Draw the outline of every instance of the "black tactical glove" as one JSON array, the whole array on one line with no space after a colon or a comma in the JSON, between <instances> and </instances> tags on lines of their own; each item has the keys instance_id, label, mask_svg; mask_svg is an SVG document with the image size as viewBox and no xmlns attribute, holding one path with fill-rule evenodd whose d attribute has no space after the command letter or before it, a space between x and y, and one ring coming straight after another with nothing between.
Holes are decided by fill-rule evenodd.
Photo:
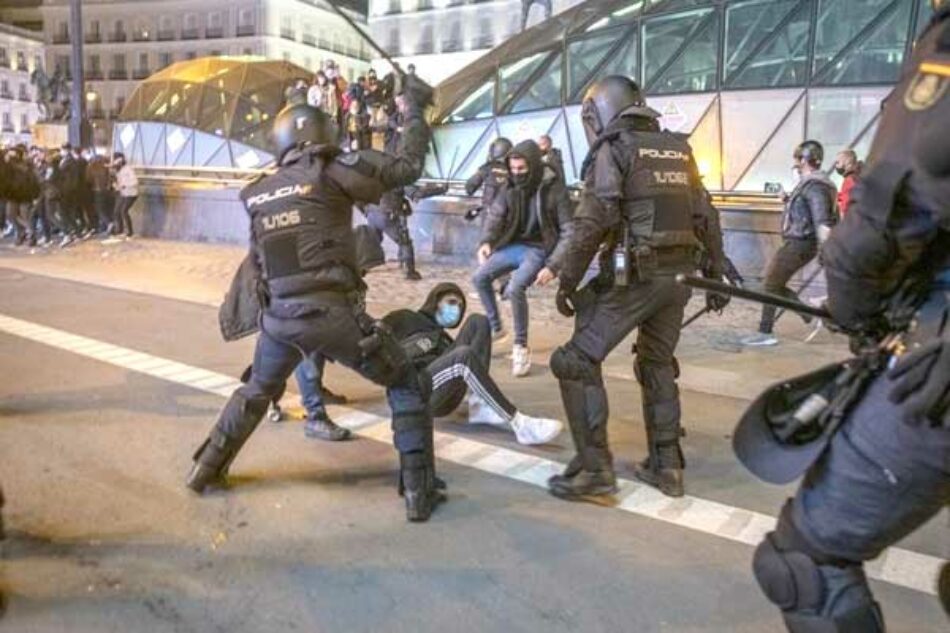
<instances>
[{"instance_id":1,"label":"black tactical glove","mask_svg":"<svg viewBox=\"0 0 950 633\"><path fill-rule=\"evenodd\" d=\"M706 292L706 308L712 312L721 313L730 302L731 298L730 296L714 292Z\"/></svg>"},{"instance_id":2,"label":"black tactical glove","mask_svg":"<svg viewBox=\"0 0 950 633\"><path fill-rule=\"evenodd\" d=\"M433 103L433 99L434 91L432 87L415 75L404 75L402 79L402 93L411 105L424 109Z\"/></svg>"},{"instance_id":3,"label":"black tactical glove","mask_svg":"<svg viewBox=\"0 0 950 633\"><path fill-rule=\"evenodd\" d=\"M569 292L563 288L559 288L556 295L556 306L559 313L564 316L569 318L574 316L576 312L573 300L573 293Z\"/></svg>"},{"instance_id":4,"label":"black tactical glove","mask_svg":"<svg viewBox=\"0 0 950 633\"><path fill-rule=\"evenodd\" d=\"M896 383L888 396L892 403L903 404L905 422L915 424L924 419L933 427L948 425L948 411L950 411L950 342L940 340L936 340L900 358L899 362L888 372L888 377Z\"/></svg>"}]
</instances>

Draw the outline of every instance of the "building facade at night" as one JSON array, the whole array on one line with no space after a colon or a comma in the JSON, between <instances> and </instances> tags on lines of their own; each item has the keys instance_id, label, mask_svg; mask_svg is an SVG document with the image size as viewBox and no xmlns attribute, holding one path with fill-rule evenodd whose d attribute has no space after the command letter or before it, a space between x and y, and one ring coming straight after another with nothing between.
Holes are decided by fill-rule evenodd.
<instances>
[{"instance_id":1,"label":"building facade at night","mask_svg":"<svg viewBox=\"0 0 950 633\"><path fill-rule=\"evenodd\" d=\"M38 67L43 66L43 43L41 33L0 23L0 144L25 143L30 142L30 127L38 120L40 113L35 101L35 91L30 81L31 73Z\"/></svg>"},{"instance_id":2,"label":"building facade at night","mask_svg":"<svg viewBox=\"0 0 950 633\"><path fill-rule=\"evenodd\" d=\"M138 82L176 62L210 56L251 56L288 61L313 71L326 59L336 59L344 76L351 79L369 68L370 51L358 35L321 0L208 0L198 3L191 0L84 0L82 6L84 29L84 62L88 115L95 120L111 119L118 116ZM45 0L42 10L47 66L52 74L57 67L68 74L70 53L69 0ZM365 25L366 16L351 9L345 9L354 20Z\"/></svg>"},{"instance_id":3,"label":"building facade at night","mask_svg":"<svg viewBox=\"0 0 950 633\"><path fill-rule=\"evenodd\" d=\"M369 22L372 36L387 52L403 65L411 63L415 65L420 76L431 82L438 82L470 63L495 47L521 32L524 22L532 26L546 19L548 7L553 15L576 5L581 0L553 0L532 2L523 0L369 0Z\"/></svg>"},{"instance_id":4,"label":"building facade at night","mask_svg":"<svg viewBox=\"0 0 950 633\"><path fill-rule=\"evenodd\" d=\"M662 125L671 130L688 134L709 190L761 192L768 181L790 186L791 150L806 137L822 141L829 157L849 146L864 156L876 128L882 101L889 94L914 40L931 16L928 0L589 0L511 39L443 82L437 92L437 128L426 171L434 177L467 178L484 159L489 144L498 134L516 140L548 133L564 151L568 180L577 180L587 146L579 115L583 92L597 77L622 73L636 80L646 92L649 104L663 114Z\"/></svg>"}]
</instances>

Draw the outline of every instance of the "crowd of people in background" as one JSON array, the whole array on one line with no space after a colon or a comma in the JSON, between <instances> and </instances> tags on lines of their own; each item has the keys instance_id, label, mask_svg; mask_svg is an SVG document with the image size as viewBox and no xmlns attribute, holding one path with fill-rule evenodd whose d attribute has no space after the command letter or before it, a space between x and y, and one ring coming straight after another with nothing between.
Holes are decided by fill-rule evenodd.
<instances>
[{"instance_id":1,"label":"crowd of people in background","mask_svg":"<svg viewBox=\"0 0 950 633\"><path fill-rule=\"evenodd\" d=\"M50 150L34 146L17 145L6 149L0 156L0 225L3 237L12 239L15 246L22 246L47 248L57 246L64 248L78 241L99 237L107 244L133 238L134 232L129 211L138 194L138 182L134 171L121 153L115 153L110 159L90 149L74 147L67 143L58 149Z\"/></svg>"}]
</instances>

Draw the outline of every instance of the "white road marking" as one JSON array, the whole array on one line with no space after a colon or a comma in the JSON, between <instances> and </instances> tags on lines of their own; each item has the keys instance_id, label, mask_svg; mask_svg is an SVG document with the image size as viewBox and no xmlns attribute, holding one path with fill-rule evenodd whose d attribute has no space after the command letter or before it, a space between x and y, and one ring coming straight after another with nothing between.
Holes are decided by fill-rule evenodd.
<instances>
[{"instance_id":1,"label":"white road marking","mask_svg":"<svg viewBox=\"0 0 950 633\"><path fill-rule=\"evenodd\" d=\"M619 480L620 490L615 509L751 546L757 545L766 533L774 528L776 519L771 516L688 495L679 499L668 498L653 488L628 480ZM0 331L116 366L226 398L240 383L229 376L145 353L0 314ZM544 488L548 477L562 471L565 464L490 444L437 431L435 435L436 455L443 460ZM868 576L882 581L932 595L936 594L937 578L944 559L892 546L867 566ZM375 414L346 407L334 407L337 421L361 436L384 442L392 441L389 419Z\"/></svg>"}]
</instances>

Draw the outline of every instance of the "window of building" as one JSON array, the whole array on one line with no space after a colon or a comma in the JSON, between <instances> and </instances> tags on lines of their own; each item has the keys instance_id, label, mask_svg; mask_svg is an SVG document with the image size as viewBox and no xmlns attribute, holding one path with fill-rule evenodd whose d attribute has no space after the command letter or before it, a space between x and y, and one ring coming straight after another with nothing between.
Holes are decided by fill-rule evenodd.
<instances>
[{"instance_id":1,"label":"window of building","mask_svg":"<svg viewBox=\"0 0 950 633\"><path fill-rule=\"evenodd\" d=\"M219 28L223 26L223 20L221 12L215 11L208 14L208 26L212 28Z\"/></svg>"},{"instance_id":2,"label":"window of building","mask_svg":"<svg viewBox=\"0 0 950 633\"><path fill-rule=\"evenodd\" d=\"M9 111L3 112L2 125L2 130L10 132L14 131L11 114Z\"/></svg>"},{"instance_id":3,"label":"window of building","mask_svg":"<svg viewBox=\"0 0 950 633\"><path fill-rule=\"evenodd\" d=\"M401 0L389 0L388 10L387 13L390 14L396 14L400 13L402 9L401 4Z\"/></svg>"},{"instance_id":4,"label":"window of building","mask_svg":"<svg viewBox=\"0 0 950 633\"><path fill-rule=\"evenodd\" d=\"M22 51L18 51L16 56L17 62L17 69L22 71L27 70L27 66L26 57L25 53Z\"/></svg>"},{"instance_id":5,"label":"window of building","mask_svg":"<svg viewBox=\"0 0 950 633\"><path fill-rule=\"evenodd\" d=\"M101 78L101 62L100 55L96 54L89 55L88 66L88 70L87 72L88 78L92 79Z\"/></svg>"},{"instance_id":6,"label":"window of building","mask_svg":"<svg viewBox=\"0 0 950 633\"><path fill-rule=\"evenodd\" d=\"M116 41L124 41L126 36L125 31L125 25L123 20L116 20L114 23L114 29L112 39Z\"/></svg>"},{"instance_id":7,"label":"window of building","mask_svg":"<svg viewBox=\"0 0 950 633\"><path fill-rule=\"evenodd\" d=\"M746 1L727 7L725 35L724 81L728 87L772 87L802 85L806 83L810 5L794 0L782 0L778 2L765 2L761 0Z\"/></svg>"},{"instance_id":8,"label":"window of building","mask_svg":"<svg viewBox=\"0 0 950 633\"><path fill-rule=\"evenodd\" d=\"M10 89L8 80L4 79L0 81L0 97L7 99L12 98L12 93Z\"/></svg>"},{"instance_id":9,"label":"window of building","mask_svg":"<svg viewBox=\"0 0 950 633\"><path fill-rule=\"evenodd\" d=\"M462 35L462 25L460 19L453 19L449 24L446 30L441 43L441 52L454 52L462 50L464 46Z\"/></svg>"},{"instance_id":10,"label":"window of building","mask_svg":"<svg viewBox=\"0 0 950 633\"><path fill-rule=\"evenodd\" d=\"M8 67L9 63L7 49L5 48L0 48L0 67Z\"/></svg>"},{"instance_id":11,"label":"window of building","mask_svg":"<svg viewBox=\"0 0 950 633\"><path fill-rule=\"evenodd\" d=\"M420 36L417 44L416 51L417 54L431 54L434 50L434 46L433 25L429 23L422 24Z\"/></svg>"},{"instance_id":12,"label":"window of building","mask_svg":"<svg viewBox=\"0 0 950 633\"><path fill-rule=\"evenodd\" d=\"M186 59L189 60L195 60L197 55L195 51L188 51L186 54Z\"/></svg>"},{"instance_id":13,"label":"window of building","mask_svg":"<svg viewBox=\"0 0 950 633\"><path fill-rule=\"evenodd\" d=\"M252 9L240 9L238 17L239 25L246 26L253 26L255 22L254 17L254 13Z\"/></svg>"},{"instance_id":14,"label":"window of building","mask_svg":"<svg viewBox=\"0 0 950 633\"><path fill-rule=\"evenodd\" d=\"M159 64L161 68L164 68L171 65L173 62L173 54L168 52L163 52L159 54Z\"/></svg>"},{"instance_id":15,"label":"window of building","mask_svg":"<svg viewBox=\"0 0 950 633\"><path fill-rule=\"evenodd\" d=\"M287 39L295 39L296 36L294 22L294 17L289 15L284 15L281 17L280 28L280 36Z\"/></svg>"},{"instance_id":16,"label":"window of building","mask_svg":"<svg viewBox=\"0 0 950 633\"><path fill-rule=\"evenodd\" d=\"M26 113L22 113L20 123L20 132L27 132L30 128L30 124L29 115Z\"/></svg>"},{"instance_id":17,"label":"window of building","mask_svg":"<svg viewBox=\"0 0 950 633\"><path fill-rule=\"evenodd\" d=\"M140 53L138 57L138 67L141 69L147 69L149 64L149 58L148 53Z\"/></svg>"},{"instance_id":18,"label":"window of building","mask_svg":"<svg viewBox=\"0 0 950 633\"><path fill-rule=\"evenodd\" d=\"M115 101L115 113L118 115L124 109L125 105L126 99L124 95L117 95Z\"/></svg>"},{"instance_id":19,"label":"window of building","mask_svg":"<svg viewBox=\"0 0 950 633\"><path fill-rule=\"evenodd\" d=\"M243 50L243 55L248 56L253 56L254 52L252 48L246 47Z\"/></svg>"},{"instance_id":20,"label":"window of building","mask_svg":"<svg viewBox=\"0 0 950 633\"><path fill-rule=\"evenodd\" d=\"M401 52L400 33L399 28L394 26L388 32L388 41L387 52L392 55L399 55Z\"/></svg>"},{"instance_id":21,"label":"window of building","mask_svg":"<svg viewBox=\"0 0 950 633\"><path fill-rule=\"evenodd\" d=\"M87 35L93 36L94 38L98 38L100 35L101 25L99 20L94 19L90 21L87 27Z\"/></svg>"},{"instance_id":22,"label":"window of building","mask_svg":"<svg viewBox=\"0 0 950 633\"><path fill-rule=\"evenodd\" d=\"M28 88L26 83L20 83L19 86L18 98L22 101L28 101L30 100Z\"/></svg>"}]
</instances>

